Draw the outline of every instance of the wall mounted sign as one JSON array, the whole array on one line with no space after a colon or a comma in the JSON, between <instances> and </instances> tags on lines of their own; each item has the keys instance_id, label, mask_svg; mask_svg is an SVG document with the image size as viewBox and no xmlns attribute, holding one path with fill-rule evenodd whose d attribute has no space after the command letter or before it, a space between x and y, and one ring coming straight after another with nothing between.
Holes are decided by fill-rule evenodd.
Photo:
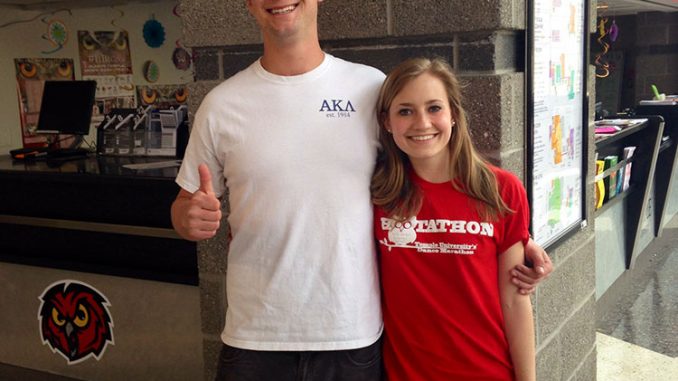
<instances>
[{"instance_id":1,"label":"wall mounted sign","mask_svg":"<svg viewBox=\"0 0 678 381\"><path fill-rule=\"evenodd\" d=\"M103 120L104 115L108 114L113 108L136 108L135 88L133 83L132 64L127 31L123 30L115 31L78 31L78 40L82 80L95 80L97 84L95 100L96 106L96 111L93 116L91 126L98 126Z\"/></svg>"},{"instance_id":2,"label":"wall mounted sign","mask_svg":"<svg viewBox=\"0 0 678 381\"><path fill-rule=\"evenodd\" d=\"M97 361L102 357L109 343L114 344L113 337L113 321L109 311L110 303L103 294L90 285L74 280L62 280L48 286L39 298L41 302L38 312L38 318L42 342L55 352L59 354L67 360L68 365L78 364L93 356Z\"/></svg>"},{"instance_id":3,"label":"wall mounted sign","mask_svg":"<svg viewBox=\"0 0 678 381\"><path fill-rule=\"evenodd\" d=\"M528 53L527 81L528 157L528 194L531 205L531 228L535 241L546 248L566 238L586 223L585 219L588 113L587 79L588 45L588 2L584 0L561 0L550 2L531 0L528 5Z\"/></svg>"},{"instance_id":4,"label":"wall mounted sign","mask_svg":"<svg viewBox=\"0 0 678 381\"><path fill-rule=\"evenodd\" d=\"M33 147L42 146L47 144L47 135L43 134L36 134L44 83L47 80L74 80L73 67L73 60L61 58L57 59L53 58L19 58L14 60L17 80L17 89L19 100L19 112L22 135L23 147Z\"/></svg>"},{"instance_id":5,"label":"wall mounted sign","mask_svg":"<svg viewBox=\"0 0 678 381\"><path fill-rule=\"evenodd\" d=\"M84 76L117 75L126 75L132 73L131 56L128 41L128 33L125 31L84 31L80 30L78 34L79 51L82 74Z\"/></svg>"}]
</instances>

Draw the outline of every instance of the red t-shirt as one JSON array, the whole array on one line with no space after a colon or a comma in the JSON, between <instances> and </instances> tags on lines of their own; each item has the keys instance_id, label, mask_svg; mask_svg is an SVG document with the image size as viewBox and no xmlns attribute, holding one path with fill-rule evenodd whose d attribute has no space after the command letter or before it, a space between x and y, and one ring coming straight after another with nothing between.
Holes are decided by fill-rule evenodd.
<instances>
[{"instance_id":1,"label":"red t-shirt","mask_svg":"<svg viewBox=\"0 0 678 381\"><path fill-rule=\"evenodd\" d=\"M529 210L525 191L519 180L512 173L492 167L498 181L500 193L504 201L515 212L491 223L484 221L480 218L473 200L463 193L456 191L450 183L434 184L425 181L412 172L413 181L421 188L424 198L421 210L415 218L403 223L396 223L377 207L375 211L375 234L378 241L383 293L383 309L385 329L384 360L388 381L513 380L514 375L506 338L498 285L497 256L519 241L526 242L529 237Z\"/></svg>"}]
</instances>

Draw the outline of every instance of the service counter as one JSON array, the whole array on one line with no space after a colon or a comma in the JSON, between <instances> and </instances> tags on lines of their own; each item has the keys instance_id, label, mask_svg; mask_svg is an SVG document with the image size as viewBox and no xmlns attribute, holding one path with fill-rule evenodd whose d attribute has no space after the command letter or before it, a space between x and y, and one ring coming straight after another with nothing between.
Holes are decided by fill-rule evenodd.
<instances>
[{"instance_id":1,"label":"service counter","mask_svg":"<svg viewBox=\"0 0 678 381\"><path fill-rule=\"evenodd\" d=\"M630 120L647 120L612 135L596 137L596 152L601 160L608 155L617 155L621 158L624 147L632 146L636 148L635 153L630 159L622 160L615 166L596 176L596 180L602 181L613 173L620 173L632 163L630 175L630 187L608 201L595 211L596 259L596 296L599 300L627 270L632 270L637 259L657 236L661 236L665 226L678 212L678 152L676 142L678 142L678 106L646 106L637 108L636 113Z\"/></svg>"},{"instance_id":2,"label":"service counter","mask_svg":"<svg viewBox=\"0 0 678 381\"><path fill-rule=\"evenodd\" d=\"M0 363L52 373L83 380L185 380L202 379L203 370L196 244L180 239L172 229L169 209L178 189L174 181L178 167L138 170L127 169L122 165L163 160L142 158L100 157L63 161L14 161L7 155L0 158L0 282L3 286L0 295Z\"/></svg>"},{"instance_id":3,"label":"service counter","mask_svg":"<svg viewBox=\"0 0 678 381\"><path fill-rule=\"evenodd\" d=\"M633 268L636 259L655 237L653 183L664 125L663 117L655 116L638 116L632 125L614 134L605 136L596 136L596 151L599 161L609 155L615 155L621 158L625 147L634 146L636 151L631 158L621 161L615 166L596 176L596 183L605 183L603 194L616 187L619 176L625 176L624 172L631 166L629 187L606 201L603 205L594 212L595 224L596 258L596 298L600 298L626 270ZM611 185L604 181L608 178Z\"/></svg>"},{"instance_id":4,"label":"service counter","mask_svg":"<svg viewBox=\"0 0 678 381\"><path fill-rule=\"evenodd\" d=\"M665 123L658 158L653 187L653 192L656 212L655 217L656 236L661 236L665 225L678 213L678 105L668 105L639 105L636 109L636 114L651 115L658 115L662 117Z\"/></svg>"}]
</instances>

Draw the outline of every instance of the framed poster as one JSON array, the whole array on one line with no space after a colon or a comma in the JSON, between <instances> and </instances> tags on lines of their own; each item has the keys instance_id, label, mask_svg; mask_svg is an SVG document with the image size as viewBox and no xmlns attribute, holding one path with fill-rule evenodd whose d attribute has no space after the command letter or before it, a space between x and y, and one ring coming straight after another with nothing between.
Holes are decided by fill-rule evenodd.
<instances>
[{"instance_id":1,"label":"framed poster","mask_svg":"<svg viewBox=\"0 0 678 381\"><path fill-rule=\"evenodd\" d=\"M588 109L587 81L588 71L588 0L528 0L528 11L526 88L528 156L527 189L531 207L531 229L534 240L545 248L552 246L577 231L585 222Z\"/></svg>"}]
</instances>

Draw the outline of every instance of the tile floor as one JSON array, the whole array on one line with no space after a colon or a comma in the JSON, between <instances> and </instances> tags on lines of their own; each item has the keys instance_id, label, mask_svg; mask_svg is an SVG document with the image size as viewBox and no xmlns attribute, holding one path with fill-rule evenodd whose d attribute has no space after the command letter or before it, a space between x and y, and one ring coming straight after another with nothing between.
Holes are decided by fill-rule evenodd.
<instances>
[{"instance_id":1,"label":"tile floor","mask_svg":"<svg viewBox=\"0 0 678 381\"><path fill-rule=\"evenodd\" d=\"M597 336L597 381L669 381L678 379L678 359L638 346L599 332Z\"/></svg>"},{"instance_id":2,"label":"tile floor","mask_svg":"<svg viewBox=\"0 0 678 381\"><path fill-rule=\"evenodd\" d=\"M678 380L678 216L675 216L665 228L660 238L655 239L641 255L630 277L621 285L621 290L615 290L615 301L604 311L598 310L597 332L597 381L659 381Z\"/></svg>"}]
</instances>

